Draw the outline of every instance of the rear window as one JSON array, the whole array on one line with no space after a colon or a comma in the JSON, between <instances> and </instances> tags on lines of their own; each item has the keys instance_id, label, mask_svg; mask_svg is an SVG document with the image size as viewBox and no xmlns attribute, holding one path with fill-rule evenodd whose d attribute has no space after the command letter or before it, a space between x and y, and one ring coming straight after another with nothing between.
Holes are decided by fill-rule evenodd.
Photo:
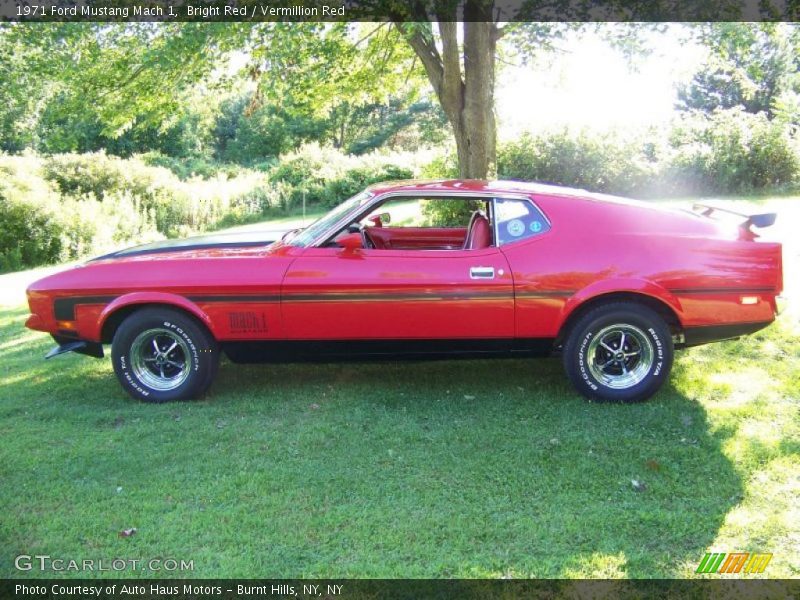
<instances>
[{"instance_id":1,"label":"rear window","mask_svg":"<svg viewBox=\"0 0 800 600\"><path fill-rule=\"evenodd\" d=\"M550 225L545 217L531 201L524 199L512 199L496 198L495 203L495 218L497 223L498 239L501 245L537 236L549 231Z\"/></svg>"}]
</instances>

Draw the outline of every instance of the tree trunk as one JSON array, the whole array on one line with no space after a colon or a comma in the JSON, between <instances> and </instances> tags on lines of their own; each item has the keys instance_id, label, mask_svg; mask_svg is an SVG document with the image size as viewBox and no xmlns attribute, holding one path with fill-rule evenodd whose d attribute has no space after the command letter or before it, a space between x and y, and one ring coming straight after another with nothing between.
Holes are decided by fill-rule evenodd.
<instances>
[{"instance_id":1,"label":"tree trunk","mask_svg":"<svg viewBox=\"0 0 800 600\"><path fill-rule=\"evenodd\" d=\"M464 101L460 116L462 126L460 135L456 134L457 147L460 146L459 167L461 177L483 179L496 177L496 126L494 109L495 27L493 22L464 23Z\"/></svg>"},{"instance_id":2,"label":"tree trunk","mask_svg":"<svg viewBox=\"0 0 800 600\"><path fill-rule=\"evenodd\" d=\"M468 0L464 5L463 67L457 39L458 24L452 20L452 15L441 16L438 22L442 50L440 54L433 38L432 30L420 24L406 38L423 64L429 80L451 125L456 143L460 177L467 179L488 179L496 176L496 126L494 108L495 53L498 31L491 14L491 2L484 0Z\"/></svg>"}]
</instances>

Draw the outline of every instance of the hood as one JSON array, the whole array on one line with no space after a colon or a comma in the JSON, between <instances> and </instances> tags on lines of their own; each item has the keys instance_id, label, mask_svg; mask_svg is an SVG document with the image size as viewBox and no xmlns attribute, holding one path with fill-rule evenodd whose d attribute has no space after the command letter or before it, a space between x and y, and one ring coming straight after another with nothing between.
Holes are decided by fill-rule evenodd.
<instances>
[{"instance_id":1,"label":"hood","mask_svg":"<svg viewBox=\"0 0 800 600\"><path fill-rule=\"evenodd\" d=\"M271 231L252 231L232 233L219 233L180 239L164 240L132 247L117 251L91 259L89 262L119 258L124 258L147 255L173 252L229 248L233 249L238 248L265 247L280 239L287 232L283 230L273 230Z\"/></svg>"}]
</instances>

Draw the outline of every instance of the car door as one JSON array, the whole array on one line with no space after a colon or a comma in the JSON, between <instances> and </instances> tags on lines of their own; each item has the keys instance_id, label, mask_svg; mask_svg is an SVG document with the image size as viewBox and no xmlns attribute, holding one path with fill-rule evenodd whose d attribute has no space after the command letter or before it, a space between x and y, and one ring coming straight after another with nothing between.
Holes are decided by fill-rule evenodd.
<instances>
[{"instance_id":1,"label":"car door","mask_svg":"<svg viewBox=\"0 0 800 600\"><path fill-rule=\"evenodd\" d=\"M303 340L480 340L484 339L509 340L514 337L514 297L513 282L506 258L495 246L472 250L417 250L308 248L292 263L284 278L281 295L282 313L288 339Z\"/></svg>"}]
</instances>

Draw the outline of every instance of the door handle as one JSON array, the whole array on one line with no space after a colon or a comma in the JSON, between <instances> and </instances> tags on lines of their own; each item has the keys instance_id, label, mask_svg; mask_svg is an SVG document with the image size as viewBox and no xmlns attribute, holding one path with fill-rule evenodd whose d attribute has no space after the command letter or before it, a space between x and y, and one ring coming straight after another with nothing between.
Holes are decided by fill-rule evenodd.
<instances>
[{"instance_id":1,"label":"door handle","mask_svg":"<svg viewBox=\"0 0 800 600\"><path fill-rule=\"evenodd\" d=\"M495 271L493 267L472 267L470 270L470 277L473 279L493 279L495 276Z\"/></svg>"}]
</instances>

